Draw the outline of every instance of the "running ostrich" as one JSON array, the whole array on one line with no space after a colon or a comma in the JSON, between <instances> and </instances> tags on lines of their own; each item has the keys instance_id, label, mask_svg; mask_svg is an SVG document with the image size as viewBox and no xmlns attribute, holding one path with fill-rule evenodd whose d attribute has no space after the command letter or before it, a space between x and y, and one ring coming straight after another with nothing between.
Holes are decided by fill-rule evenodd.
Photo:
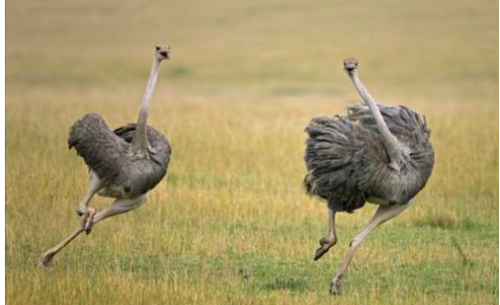
<instances>
[{"instance_id":1,"label":"running ostrich","mask_svg":"<svg viewBox=\"0 0 500 305\"><path fill-rule=\"evenodd\" d=\"M166 138L158 131L147 125L148 110L158 75L161 62L170 57L170 47L166 45L157 45L154 49L152 68L144 95L138 119L136 124L131 123L112 131L100 115L93 113L87 114L73 124L70 130L68 142L70 150L73 146L89 167L90 175L90 185L86 194L79 204L77 211L78 215L83 216L81 227L59 244L45 253L40 262L40 266L48 266L56 254L83 232L90 234L93 226L100 221L112 216L128 212L141 206L146 200L146 194L158 184L166 174L171 154L171 148ZM96 214L96 209L88 206L95 193L101 196L116 199L108 208Z\"/></svg>"},{"instance_id":2,"label":"running ostrich","mask_svg":"<svg viewBox=\"0 0 500 305\"><path fill-rule=\"evenodd\" d=\"M380 205L370 222L352 240L348 252L331 283L330 292L335 295L341 293L341 282L356 250L367 236L379 225L401 213L409 204L419 191L423 189L431 174L434 164L434 151L430 141L430 132L424 116L404 106L394 107L377 104L361 81L358 75L358 62L354 59L345 59L344 69L366 105L359 104L349 108L347 116L337 116L333 118L318 117L313 119L306 129L309 137L306 143L305 160L308 172L304 180L307 192L326 200L328 204L328 235L320 240L320 246L315 253L314 260L320 259L338 241L335 229L335 215L338 211L351 213L368 202Z\"/></svg>"}]
</instances>

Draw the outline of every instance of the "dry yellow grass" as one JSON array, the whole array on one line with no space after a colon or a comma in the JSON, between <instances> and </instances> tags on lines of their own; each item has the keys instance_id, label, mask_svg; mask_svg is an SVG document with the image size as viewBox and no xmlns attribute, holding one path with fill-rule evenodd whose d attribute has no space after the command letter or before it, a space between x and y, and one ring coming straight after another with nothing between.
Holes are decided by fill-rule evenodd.
<instances>
[{"instance_id":1,"label":"dry yellow grass","mask_svg":"<svg viewBox=\"0 0 500 305\"><path fill-rule=\"evenodd\" d=\"M135 2L90 3L7 1L6 204L6 295L8 304L226 304L312 304L325 303L362 304L493 304L498 300L498 5L490 2L367 4L290 3L168 2L162 4ZM374 212L373 205L338 219L339 244L317 264L311 258L326 225L326 206L305 196L301 183L303 176L304 127L313 116L340 114L357 97L340 64L346 56L356 56L361 62L361 75L375 97L390 104L403 103L426 114L437 156L434 174L414 206L398 218L377 230L360 250L346 278L343 297L328 296L328 284L352 237ZM113 128L135 120L149 67L150 48L154 42L167 42L173 46L172 60L164 64L152 106L150 123L169 137L174 150L168 177L150 194L148 203L135 212L102 222L89 237L82 237L57 257L51 270L35 269L41 253L79 225L74 208L87 187L86 167L66 145L68 127L80 116L91 111L100 113ZM101 209L108 201L98 197L93 204Z\"/></svg>"}]
</instances>

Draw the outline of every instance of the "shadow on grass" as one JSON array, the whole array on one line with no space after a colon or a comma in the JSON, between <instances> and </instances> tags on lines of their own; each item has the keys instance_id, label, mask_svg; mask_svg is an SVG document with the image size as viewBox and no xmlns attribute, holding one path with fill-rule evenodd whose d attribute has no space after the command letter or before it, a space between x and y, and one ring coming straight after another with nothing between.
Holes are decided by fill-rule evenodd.
<instances>
[{"instance_id":1,"label":"shadow on grass","mask_svg":"<svg viewBox=\"0 0 500 305\"><path fill-rule=\"evenodd\" d=\"M303 292L309 290L307 283L304 279L287 279L275 278L273 282L264 284L263 288L266 290L274 291L275 290L287 290L295 292Z\"/></svg>"},{"instance_id":2,"label":"shadow on grass","mask_svg":"<svg viewBox=\"0 0 500 305\"><path fill-rule=\"evenodd\" d=\"M460 219L455 219L445 216L432 216L434 217L429 217L415 221L413 224L418 227L427 227L445 229L462 229L466 230L473 229L476 225L472 220L468 218Z\"/></svg>"},{"instance_id":3,"label":"shadow on grass","mask_svg":"<svg viewBox=\"0 0 500 305\"><path fill-rule=\"evenodd\" d=\"M250 262L245 260L242 267L237 269L242 281L249 290L256 291L265 291L269 292L278 291L287 291L293 293L301 293L311 290L311 279L313 279L313 272L309 265L311 263L305 264L295 261L291 261L278 263L267 261L260 259L253 258Z\"/></svg>"}]
</instances>

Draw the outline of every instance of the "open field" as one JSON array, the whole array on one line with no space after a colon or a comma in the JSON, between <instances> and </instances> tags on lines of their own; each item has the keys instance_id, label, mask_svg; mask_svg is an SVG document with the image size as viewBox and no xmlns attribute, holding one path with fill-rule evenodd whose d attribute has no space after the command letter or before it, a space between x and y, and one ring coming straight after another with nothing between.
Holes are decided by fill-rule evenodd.
<instances>
[{"instance_id":1,"label":"open field","mask_svg":"<svg viewBox=\"0 0 500 305\"><path fill-rule=\"evenodd\" d=\"M432 4L312 4L201 2L166 2L160 4L132 2L7 1L6 58L6 304L475 304L496 304L499 296L498 275L498 4L492 2L462 1ZM414 205L397 218L376 230L359 250L344 281L344 295L336 297L328 295L328 285L352 238L374 213L372 204L350 215L338 215L339 243L318 262L311 261L319 239L326 233L326 204L306 196L301 184L305 171L303 156L306 124L313 116L341 114L358 97L340 65L350 55L360 59L360 75L376 98L390 104L403 103L426 114L437 156L434 174ZM85 163L66 147L68 129L75 120L88 112L99 112L113 128L135 120L149 71L151 46L158 41L173 45L172 59L163 65L148 122L168 135L174 150L168 176L149 196L148 202L136 211L99 223L90 236L81 237L55 258L53 267L44 271L35 267L41 254L80 225L75 210L88 185ZM110 200L96 197L92 205L102 209Z\"/></svg>"}]
</instances>

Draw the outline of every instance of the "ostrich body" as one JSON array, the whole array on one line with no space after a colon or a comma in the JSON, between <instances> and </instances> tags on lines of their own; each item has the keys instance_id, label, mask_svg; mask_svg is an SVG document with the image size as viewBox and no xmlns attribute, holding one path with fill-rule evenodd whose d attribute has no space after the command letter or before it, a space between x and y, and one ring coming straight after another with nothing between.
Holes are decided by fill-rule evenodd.
<instances>
[{"instance_id":1,"label":"ostrich body","mask_svg":"<svg viewBox=\"0 0 500 305\"><path fill-rule=\"evenodd\" d=\"M48 266L54 256L75 238L83 232L90 233L94 224L106 218L133 210L146 201L146 194L158 184L166 174L171 154L171 147L166 138L154 128L147 125L148 110L158 75L160 65L162 61L169 58L170 52L170 46L160 45L155 47L152 66L138 119L136 124L132 123L112 131L100 115L93 113L86 114L80 119L76 121L70 129L68 143L70 149L74 148L83 159L89 168L90 174L90 185L85 196L78 206L77 213L84 218L81 227L59 244L45 253L40 262L40 266ZM111 206L97 213L95 209L88 206L92 198L96 193L101 196L115 198Z\"/></svg>"},{"instance_id":2,"label":"ostrich body","mask_svg":"<svg viewBox=\"0 0 500 305\"><path fill-rule=\"evenodd\" d=\"M396 216L406 208L419 191L423 189L432 172L434 161L434 151L430 141L430 132L424 116L404 106L395 107L378 105L361 82L358 75L358 62L354 59L345 59L344 68L366 105L359 104L349 108L347 116L337 116L333 118L320 117L313 119L306 129L309 137L306 143L305 160L308 172L304 180L307 193L323 198L328 204L328 235L320 240L320 245L315 254L314 260L321 258L337 241L335 229L335 212L351 212L362 207L368 202L380 205L377 212L363 230L356 235L350 245L349 252L332 280L330 291L337 295L341 290L341 281L356 250L367 235L382 223Z\"/></svg>"}]
</instances>

